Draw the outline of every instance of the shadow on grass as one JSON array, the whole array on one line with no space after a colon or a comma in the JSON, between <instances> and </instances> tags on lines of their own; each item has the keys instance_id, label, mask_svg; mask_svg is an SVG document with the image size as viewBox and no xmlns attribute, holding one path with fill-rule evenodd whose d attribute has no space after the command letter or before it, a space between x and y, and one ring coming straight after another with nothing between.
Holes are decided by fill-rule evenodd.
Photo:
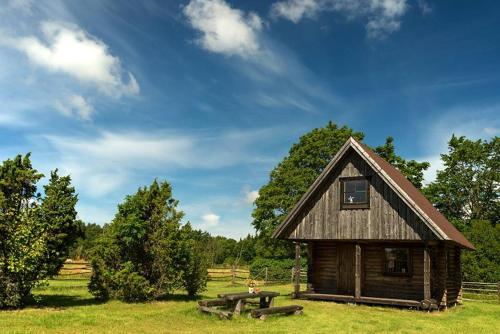
<instances>
[{"instance_id":1,"label":"shadow on grass","mask_svg":"<svg viewBox=\"0 0 500 334\"><path fill-rule=\"evenodd\" d=\"M57 294L37 294L37 301L33 301L27 306L31 306L39 308L43 308L47 307L54 308L63 308L83 306L98 305L107 302L90 297L86 298L78 296L65 295Z\"/></svg>"}]
</instances>

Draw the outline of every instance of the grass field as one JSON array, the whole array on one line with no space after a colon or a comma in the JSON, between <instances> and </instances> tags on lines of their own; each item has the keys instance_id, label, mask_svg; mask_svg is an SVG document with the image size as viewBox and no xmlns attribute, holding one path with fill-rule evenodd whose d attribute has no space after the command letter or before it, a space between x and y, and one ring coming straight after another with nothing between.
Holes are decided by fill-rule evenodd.
<instances>
[{"instance_id":1,"label":"grass field","mask_svg":"<svg viewBox=\"0 0 500 334\"><path fill-rule=\"evenodd\" d=\"M0 333L192 333L328 333L337 332L360 333L394 332L405 333L500 333L500 304L496 301L470 301L459 307L443 312L428 313L394 308L343 304L328 302L307 301L290 299L289 293L292 288L288 285L271 286L266 289L278 291L283 295L276 300L276 306L297 303L304 306L304 316L281 316L271 317L264 321L249 319L245 315L229 321L222 321L215 317L198 313L195 300L188 300L182 295L173 296L170 300L147 303L130 304L114 301L103 303L97 303L86 290L87 280L56 280L50 282L50 286L36 290L36 295L39 299L39 305L30 307L17 311L0 311ZM244 286L230 287L227 282L210 282L203 298L216 297L216 293L244 290Z\"/></svg>"}]
</instances>

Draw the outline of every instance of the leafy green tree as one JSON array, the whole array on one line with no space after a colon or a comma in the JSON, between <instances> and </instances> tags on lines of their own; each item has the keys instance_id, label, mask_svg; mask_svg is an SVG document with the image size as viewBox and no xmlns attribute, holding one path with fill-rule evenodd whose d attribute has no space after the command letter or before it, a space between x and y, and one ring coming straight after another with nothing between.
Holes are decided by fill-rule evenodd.
<instances>
[{"instance_id":1,"label":"leafy green tree","mask_svg":"<svg viewBox=\"0 0 500 334\"><path fill-rule=\"evenodd\" d=\"M471 140L464 137L457 137L453 135L448 144L448 153L440 155L445 169L437 171L436 180L424 188L424 192L429 199L456 227L464 233L476 248L476 252L464 252L463 259L463 278L472 281L486 281L495 282L500 280L500 203L499 199L500 181L500 141L498 136L488 140Z\"/></svg>"},{"instance_id":2,"label":"leafy green tree","mask_svg":"<svg viewBox=\"0 0 500 334\"><path fill-rule=\"evenodd\" d=\"M31 289L48 277L57 274L65 259L69 248L81 232L81 224L76 218L75 206L77 202L77 197L69 176L60 177L55 170L45 188L44 198L37 191L36 183L44 176L32 167L29 154L23 156L19 155L0 164L0 308L23 306L31 295Z\"/></svg>"},{"instance_id":3,"label":"leafy green tree","mask_svg":"<svg viewBox=\"0 0 500 334\"><path fill-rule=\"evenodd\" d=\"M252 215L254 219L252 223L258 234L256 252L258 256L266 258L287 258L293 256L293 245L289 242L271 239L271 235L276 227L282 222L288 212L306 191L341 147L351 136L359 140L363 139L364 135L360 132L356 132L345 126L340 128L330 121L324 128L317 128L302 136L297 143L292 146L288 154L271 172L269 182L259 189L259 196L255 202L255 207Z\"/></svg>"},{"instance_id":4,"label":"leafy green tree","mask_svg":"<svg viewBox=\"0 0 500 334\"><path fill-rule=\"evenodd\" d=\"M92 265L94 269L89 286L90 292L99 298L115 298L131 301L146 300L166 295L179 288L186 288L189 294L195 294L204 288L206 271L201 269L204 265L203 252L197 252L195 234L188 225L181 228L183 213L177 209L178 201L173 198L170 184L166 182L159 183L155 180L149 187L140 188L136 194L126 197L124 202L118 206L118 211L113 221L104 231L92 253ZM130 295L125 291L133 289L134 293Z\"/></svg>"},{"instance_id":5,"label":"leafy green tree","mask_svg":"<svg viewBox=\"0 0 500 334\"><path fill-rule=\"evenodd\" d=\"M458 225L463 224L470 225L471 220L489 220L494 224L498 224L500 215L500 203L499 199L500 183L500 137L494 137L489 141L481 140L473 141L464 137L457 137L453 135L448 144L449 153L440 155L444 165L444 169L437 172L436 179L425 188L425 193L434 205L451 221L455 221ZM462 225L458 227L463 229Z\"/></svg>"},{"instance_id":6,"label":"leafy green tree","mask_svg":"<svg viewBox=\"0 0 500 334\"><path fill-rule=\"evenodd\" d=\"M422 188L422 184L424 177L423 172L431 166L428 162L418 162L414 160L406 160L399 156L395 154L394 139L390 136L386 138L386 142L384 145L376 147L374 150L377 154L399 170L414 186L418 188Z\"/></svg>"},{"instance_id":7,"label":"leafy green tree","mask_svg":"<svg viewBox=\"0 0 500 334\"><path fill-rule=\"evenodd\" d=\"M462 258L462 265L463 279L466 281L500 282L500 224L493 225L491 222L484 220L473 220L465 232L466 237L475 245L477 251L471 252L464 252Z\"/></svg>"}]
</instances>

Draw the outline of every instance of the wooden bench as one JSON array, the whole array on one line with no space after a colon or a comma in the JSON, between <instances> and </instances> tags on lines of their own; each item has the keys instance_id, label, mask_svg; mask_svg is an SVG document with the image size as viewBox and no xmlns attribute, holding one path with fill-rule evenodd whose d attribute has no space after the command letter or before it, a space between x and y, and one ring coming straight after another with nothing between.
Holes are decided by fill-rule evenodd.
<instances>
[{"instance_id":1,"label":"wooden bench","mask_svg":"<svg viewBox=\"0 0 500 334\"><path fill-rule=\"evenodd\" d=\"M303 313L303 306L297 305L287 305L289 306L271 307L265 308L255 309L251 311L251 317L254 318L258 318L262 320L266 319L268 315L275 314L292 314L299 315Z\"/></svg>"},{"instance_id":2,"label":"wooden bench","mask_svg":"<svg viewBox=\"0 0 500 334\"><path fill-rule=\"evenodd\" d=\"M202 300L198 301L198 305L201 306L209 307L220 306L226 306L227 304L227 303L226 299L222 298L216 298L218 299L214 299Z\"/></svg>"},{"instance_id":3,"label":"wooden bench","mask_svg":"<svg viewBox=\"0 0 500 334\"><path fill-rule=\"evenodd\" d=\"M199 305L198 308L201 312L218 315L217 316L222 320L229 320L232 318L233 314L232 312L228 311L221 310L216 308L212 307L203 306Z\"/></svg>"}]
</instances>

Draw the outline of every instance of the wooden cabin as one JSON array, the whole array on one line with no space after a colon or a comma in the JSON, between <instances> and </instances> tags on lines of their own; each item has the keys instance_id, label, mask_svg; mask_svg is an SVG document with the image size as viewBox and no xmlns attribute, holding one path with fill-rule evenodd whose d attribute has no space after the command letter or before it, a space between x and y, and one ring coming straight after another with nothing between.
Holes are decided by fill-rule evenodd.
<instances>
[{"instance_id":1,"label":"wooden cabin","mask_svg":"<svg viewBox=\"0 0 500 334\"><path fill-rule=\"evenodd\" d=\"M273 238L293 240L296 244L296 273L300 271L300 244L307 244L308 255L307 286L306 291L299 291L300 274L295 276L295 296L301 298L375 304L383 304L425 308L445 308L456 304L461 298L461 266L460 257L462 249L474 249L473 245L395 168L362 143L350 138L343 146L317 179L274 232Z\"/></svg>"}]
</instances>

